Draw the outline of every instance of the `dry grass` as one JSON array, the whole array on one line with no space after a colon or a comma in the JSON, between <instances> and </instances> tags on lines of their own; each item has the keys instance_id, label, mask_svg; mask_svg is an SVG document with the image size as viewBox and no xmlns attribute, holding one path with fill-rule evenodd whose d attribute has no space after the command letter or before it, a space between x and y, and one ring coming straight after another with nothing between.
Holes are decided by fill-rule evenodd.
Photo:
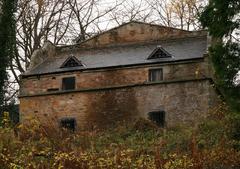
<instances>
[{"instance_id":1,"label":"dry grass","mask_svg":"<svg viewBox=\"0 0 240 169\"><path fill-rule=\"evenodd\" d=\"M208 119L200 124L197 129L190 128L185 126L169 129L164 132L148 121L142 119L131 125L124 125L105 131L89 131L72 133L67 131L61 131L57 128L51 127L43 127L37 120L31 119L29 125L20 125L13 128L9 127L5 124L5 128L0 128L0 169L58 169L62 168L71 169L96 169L100 168L105 169L151 169L155 168L162 169L236 169L240 168L240 153L238 148L239 140L232 137L232 127L233 122L227 118L226 109L221 106L210 114Z\"/></svg>"}]
</instances>

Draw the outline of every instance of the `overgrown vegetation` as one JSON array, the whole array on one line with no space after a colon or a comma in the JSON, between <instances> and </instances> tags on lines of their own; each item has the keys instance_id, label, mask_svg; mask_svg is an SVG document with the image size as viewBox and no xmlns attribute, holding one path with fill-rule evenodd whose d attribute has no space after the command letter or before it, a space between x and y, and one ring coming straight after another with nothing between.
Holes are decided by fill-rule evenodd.
<instances>
[{"instance_id":1,"label":"overgrown vegetation","mask_svg":"<svg viewBox=\"0 0 240 169\"><path fill-rule=\"evenodd\" d=\"M239 119L230 116L224 106L220 106L211 112L206 120L202 122L195 128L187 126L179 126L174 128L160 129L150 122L146 120L141 119L131 125L127 124L122 124L115 128L110 129L107 131L89 131L72 133L67 131L59 131L59 129L52 126L46 127L41 126L37 120L31 119L28 124L22 125L12 128L9 124L7 115L5 116L4 127L0 129L0 169L7 169L15 168L22 169L63 168L72 169L102 168L106 169L123 168L129 169L134 168L150 169L154 168L165 169L233 169L240 167L240 146L239 123Z\"/></svg>"}]
</instances>

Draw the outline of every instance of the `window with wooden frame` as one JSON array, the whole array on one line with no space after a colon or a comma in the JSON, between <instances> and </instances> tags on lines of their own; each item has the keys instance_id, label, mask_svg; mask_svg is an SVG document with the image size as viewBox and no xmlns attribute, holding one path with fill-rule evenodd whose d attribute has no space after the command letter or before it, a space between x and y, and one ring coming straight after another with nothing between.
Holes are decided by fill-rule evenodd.
<instances>
[{"instance_id":1,"label":"window with wooden frame","mask_svg":"<svg viewBox=\"0 0 240 169\"><path fill-rule=\"evenodd\" d=\"M149 81L152 82L156 82L164 80L163 79L163 69L162 68L158 68L156 69L149 69Z\"/></svg>"},{"instance_id":2,"label":"window with wooden frame","mask_svg":"<svg viewBox=\"0 0 240 169\"><path fill-rule=\"evenodd\" d=\"M75 80L76 82L75 77L64 77L66 78L62 78L62 90L74 90L76 85L75 84Z\"/></svg>"}]
</instances>

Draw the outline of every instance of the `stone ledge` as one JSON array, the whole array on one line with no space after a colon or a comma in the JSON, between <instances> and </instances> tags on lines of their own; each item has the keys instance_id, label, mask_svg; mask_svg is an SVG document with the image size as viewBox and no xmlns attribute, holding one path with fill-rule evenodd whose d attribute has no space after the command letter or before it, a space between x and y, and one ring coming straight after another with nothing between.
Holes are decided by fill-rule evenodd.
<instances>
[{"instance_id":1,"label":"stone ledge","mask_svg":"<svg viewBox=\"0 0 240 169\"><path fill-rule=\"evenodd\" d=\"M153 85L169 84L174 83L182 83L196 81L202 81L207 80L212 81L212 78L208 77L204 77L204 78L193 79L175 80L168 81L154 82L147 82L135 84L124 85L112 86L105 87L99 88L89 88L73 90L65 91L47 92L39 94L32 94L24 95L20 95L19 98L32 97L46 96L51 95L56 95L72 93L81 92L91 92L98 91L111 90L120 89L136 87L146 86Z\"/></svg>"}]
</instances>

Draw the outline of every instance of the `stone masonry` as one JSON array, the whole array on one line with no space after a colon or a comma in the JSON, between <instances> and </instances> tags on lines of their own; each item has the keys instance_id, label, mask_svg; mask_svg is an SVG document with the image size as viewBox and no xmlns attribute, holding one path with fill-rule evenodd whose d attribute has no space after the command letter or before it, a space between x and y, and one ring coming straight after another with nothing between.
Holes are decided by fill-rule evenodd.
<instances>
[{"instance_id":1,"label":"stone masonry","mask_svg":"<svg viewBox=\"0 0 240 169\"><path fill-rule=\"evenodd\" d=\"M209 110L217 104L216 94L211 84L211 74L206 53L201 58L185 59L168 62L104 67L77 70L40 73L31 74L31 71L39 65L44 64L47 58L56 59L61 58L62 55L70 53L76 55L83 50L94 50L96 48L101 48L121 45L142 44L161 40L177 39L180 41L184 38L196 38L205 39L207 48L207 37L206 32L201 31L197 32L192 32L135 22L118 27L99 35L77 45L60 47L50 47L48 51L41 51L35 52L34 58L31 62L31 68L27 73L22 75L20 95L20 119L23 123L27 117L32 116L37 117L42 123L47 124L51 123L58 126L61 119L68 117L76 118L76 128L81 129L99 127L104 127L124 121L132 120L141 117L148 118L148 113L155 110L164 110L166 113L166 127L174 126L180 124L193 124L204 118ZM149 70L160 67L163 71L163 80L156 82L149 82ZM68 91L61 90L62 86L62 77L75 77L76 81L74 90Z\"/></svg>"}]
</instances>

